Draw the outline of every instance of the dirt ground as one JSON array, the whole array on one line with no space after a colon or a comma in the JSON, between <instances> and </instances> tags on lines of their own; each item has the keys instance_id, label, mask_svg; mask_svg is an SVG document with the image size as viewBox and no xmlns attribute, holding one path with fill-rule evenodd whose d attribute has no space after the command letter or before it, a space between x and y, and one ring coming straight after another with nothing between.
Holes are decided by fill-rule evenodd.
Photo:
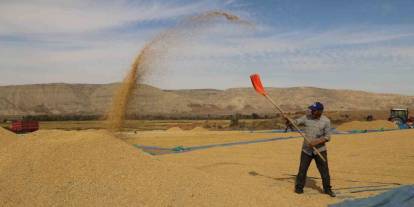
<instances>
[{"instance_id":1,"label":"dirt ground","mask_svg":"<svg viewBox=\"0 0 414 207\"><path fill-rule=\"evenodd\" d=\"M333 186L338 195L336 199L320 193L322 184L315 165L311 164L305 194L297 195L293 192L294 178L298 168L301 142L299 138L295 139L213 148L180 153L150 156L131 144L136 144L166 147L203 145L286 136L296 136L296 133L270 133L238 131L215 132L198 129L193 131L182 131L178 130L166 131L130 132L123 133L120 140L104 130L67 131L55 130L43 130L27 135L19 136L16 141L0 148L0 206L42 206L46 205L69 206L228 206L322 206L348 199L370 196L401 185L414 184L414 153L412 149L414 142L414 130L405 130L345 135L334 135L328 145L328 156Z\"/></svg>"}]
</instances>

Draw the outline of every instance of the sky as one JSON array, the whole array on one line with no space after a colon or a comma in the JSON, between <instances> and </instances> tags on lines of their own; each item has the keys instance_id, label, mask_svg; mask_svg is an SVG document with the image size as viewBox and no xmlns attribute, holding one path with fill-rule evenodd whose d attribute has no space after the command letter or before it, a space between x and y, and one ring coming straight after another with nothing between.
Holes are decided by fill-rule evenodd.
<instances>
[{"instance_id":1,"label":"sky","mask_svg":"<svg viewBox=\"0 0 414 207\"><path fill-rule=\"evenodd\" d=\"M213 10L226 11L252 23L254 27L232 24L220 18L209 24L198 27L201 32L193 33L192 29L183 28L183 33L192 35L164 50L166 55L155 59L150 65L151 71L143 82L164 89L209 88L222 89L240 87L250 87L249 74L260 73L264 86L273 87L286 87L309 86L324 88L361 90L373 92L414 95L414 11L414 1L392 0L341 1L321 0L263 0L259 1L245 0L207 0L203 1L189 0L116 0L73 0L69 1L47 0L0 0L0 85L47 83L90 83L94 84L118 82L126 75L132 62L146 43L163 31L173 27L189 17Z\"/></svg>"}]
</instances>

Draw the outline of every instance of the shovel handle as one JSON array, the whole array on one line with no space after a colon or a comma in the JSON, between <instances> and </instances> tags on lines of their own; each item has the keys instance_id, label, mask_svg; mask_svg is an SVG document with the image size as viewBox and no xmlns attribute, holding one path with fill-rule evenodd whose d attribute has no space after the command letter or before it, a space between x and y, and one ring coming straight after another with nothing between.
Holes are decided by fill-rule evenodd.
<instances>
[{"instance_id":1,"label":"shovel handle","mask_svg":"<svg viewBox=\"0 0 414 207\"><path fill-rule=\"evenodd\" d=\"M298 132L305 140L306 142L310 143L311 141L301 132L299 128L293 120L286 115L285 114L279 106L266 94L263 95L267 98L267 99L283 117L289 121ZM319 151L316 147L312 147L312 148L325 163L326 161L326 160L322 154Z\"/></svg>"}]
</instances>

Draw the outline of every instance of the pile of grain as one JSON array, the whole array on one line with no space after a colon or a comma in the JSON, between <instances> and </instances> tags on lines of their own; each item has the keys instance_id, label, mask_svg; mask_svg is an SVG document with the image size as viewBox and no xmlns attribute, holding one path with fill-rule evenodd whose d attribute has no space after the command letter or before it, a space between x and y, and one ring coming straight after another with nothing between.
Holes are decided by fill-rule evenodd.
<instances>
[{"instance_id":1,"label":"pile of grain","mask_svg":"<svg viewBox=\"0 0 414 207\"><path fill-rule=\"evenodd\" d=\"M226 185L216 178L198 170L165 163L144 154L134 147L114 138L108 133L104 131L67 132L56 130L52 131L42 131L18 140L13 144L0 148L0 206L224 206L245 204L253 205L252 201L248 200L246 195L230 185Z\"/></svg>"},{"instance_id":2,"label":"pile of grain","mask_svg":"<svg viewBox=\"0 0 414 207\"><path fill-rule=\"evenodd\" d=\"M204 132L208 131L208 130L202 127L196 127L191 130L193 132Z\"/></svg>"},{"instance_id":3,"label":"pile of grain","mask_svg":"<svg viewBox=\"0 0 414 207\"><path fill-rule=\"evenodd\" d=\"M183 130L179 127L172 127L168 129L165 131L172 132L182 132Z\"/></svg>"},{"instance_id":4,"label":"pile of grain","mask_svg":"<svg viewBox=\"0 0 414 207\"><path fill-rule=\"evenodd\" d=\"M15 141L16 141L17 136L14 133L7 130L1 127L0 128L0 147L6 146L6 145L11 143Z\"/></svg>"},{"instance_id":5,"label":"pile of grain","mask_svg":"<svg viewBox=\"0 0 414 207\"><path fill-rule=\"evenodd\" d=\"M399 127L394 124L394 123L384 120L378 120L374 121L354 121L345 123L341 125L336 128L338 131L342 131L361 130L371 130L390 129L396 129Z\"/></svg>"},{"instance_id":6,"label":"pile of grain","mask_svg":"<svg viewBox=\"0 0 414 207\"><path fill-rule=\"evenodd\" d=\"M14 143L0 149L0 206L276 206L324 206L347 198L364 197L380 192L376 190L375 185L385 188L380 183L389 184L385 187L394 187L389 183L413 184L413 165L409 161L412 150L413 139L413 130L344 135L334 135L334 141L329 143L332 178L334 188L342 197L332 198L320 193L321 182L315 164L310 167L308 183L304 195L297 195L293 192L294 178L299 161L301 139L287 140L265 143L215 148L191 152L153 157L144 154L139 150L103 131L92 130L86 131L39 131L20 138ZM374 185L373 191L357 193L352 191ZM243 133L252 138L263 138L263 133ZM210 133L196 134L199 139L210 138ZM214 132L222 136L230 132ZM148 133L151 139L158 139L153 134ZM184 137L170 132L169 136ZM191 140L196 136L190 136L185 139Z\"/></svg>"}]
</instances>

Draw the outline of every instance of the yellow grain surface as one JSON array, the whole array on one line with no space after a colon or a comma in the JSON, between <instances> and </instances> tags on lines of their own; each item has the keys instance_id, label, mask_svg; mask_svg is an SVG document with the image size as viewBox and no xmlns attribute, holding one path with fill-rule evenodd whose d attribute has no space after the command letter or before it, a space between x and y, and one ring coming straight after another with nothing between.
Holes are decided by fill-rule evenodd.
<instances>
[{"instance_id":1,"label":"yellow grain surface","mask_svg":"<svg viewBox=\"0 0 414 207\"><path fill-rule=\"evenodd\" d=\"M163 131L159 131L145 131L134 133L125 133L126 141L131 144L138 144L150 146L168 147L185 146L187 147L194 146L210 144L217 144L262 139L277 137L300 136L296 133L251 133L247 131L222 131L186 130L171 130Z\"/></svg>"},{"instance_id":2,"label":"yellow grain surface","mask_svg":"<svg viewBox=\"0 0 414 207\"><path fill-rule=\"evenodd\" d=\"M168 129L165 131L172 132L179 132L184 131L179 127L172 127Z\"/></svg>"},{"instance_id":3,"label":"yellow grain surface","mask_svg":"<svg viewBox=\"0 0 414 207\"><path fill-rule=\"evenodd\" d=\"M376 120L374 121L355 121L349 122L342 124L336 128L337 130L342 131L361 130L370 130L389 129L397 129L398 127L393 123L389 121L385 120Z\"/></svg>"},{"instance_id":4,"label":"yellow grain surface","mask_svg":"<svg viewBox=\"0 0 414 207\"><path fill-rule=\"evenodd\" d=\"M190 131L197 132L203 132L208 131L208 130L202 127L196 127L194 128Z\"/></svg>"},{"instance_id":5,"label":"yellow grain surface","mask_svg":"<svg viewBox=\"0 0 414 207\"><path fill-rule=\"evenodd\" d=\"M398 187L390 183L414 184L414 154L412 150L414 143L414 130L345 135L335 135L327 146L333 186L340 193L338 198L331 198L317 191L322 182L318 179L309 179L303 195L296 195L293 191L294 175L297 171L302 140L298 139L209 149L177 154L149 156L125 142L115 138L108 132L100 130L72 131L43 130L21 137L16 141L0 149L0 206L320 206L341 201L348 197L365 197L382 191L355 193L340 188L379 185L383 183L389 187ZM154 144L162 143L169 139L169 144L181 143L185 140L197 140L197 144L209 143L224 140L232 135L230 139L255 139L267 137L271 134L238 132L208 132L155 132L139 133L126 141L137 141L152 140ZM313 163L308 175L314 177L320 177Z\"/></svg>"},{"instance_id":6,"label":"yellow grain surface","mask_svg":"<svg viewBox=\"0 0 414 207\"><path fill-rule=\"evenodd\" d=\"M5 146L17 140L17 137L15 133L14 135L14 133L7 130L1 127L0 128L0 148Z\"/></svg>"},{"instance_id":7,"label":"yellow grain surface","mask_svg":"<svg viewBox=\"0 0 414 207\"><path fill-rule=\"evenodd\" d=\"M333 187L339 194L337 198L331 198L318 192L323 187L316 166L312 163L308 175L315 178L308 178L305 194L299 196L293 193L294 180L299 164L300 148L302 143L301 139L279 141L227 147L220 147L177 154L162 155L158 156L160 160L178 165L182 165L200 170L212 175L223 179L235 186L244 187L260 193L260 199L266 199L271 204L277 204L277 206L323 206L327 204L339 202L347 198L354 198L365 197L377 194L384 191L373 191L353 193L351 191L399 187L393 183L404 184L414 184L414 153L411 148L414 144L414 130L396 131L346 135L334 135L328 144L328 156ZM197 140L197 145L209 144L218 141L219 137L212 138L211 133L187 135L186 140ZM171 136L169 141L164 137L156 138L142 135L141 139L147 141L153 138L152 145L174 145L174 138L177 143L183 143L185 138L175 138ZM269 136L270 134L257 133L221 132L221 138L225 141L228 134L239 135L245 139L255 139ZM284 134L273 134L273 136L279 136ZM278 196L284 197L282 201ZM220 135L217 131L216 137Z\"/></svg>"}]
</instances>

